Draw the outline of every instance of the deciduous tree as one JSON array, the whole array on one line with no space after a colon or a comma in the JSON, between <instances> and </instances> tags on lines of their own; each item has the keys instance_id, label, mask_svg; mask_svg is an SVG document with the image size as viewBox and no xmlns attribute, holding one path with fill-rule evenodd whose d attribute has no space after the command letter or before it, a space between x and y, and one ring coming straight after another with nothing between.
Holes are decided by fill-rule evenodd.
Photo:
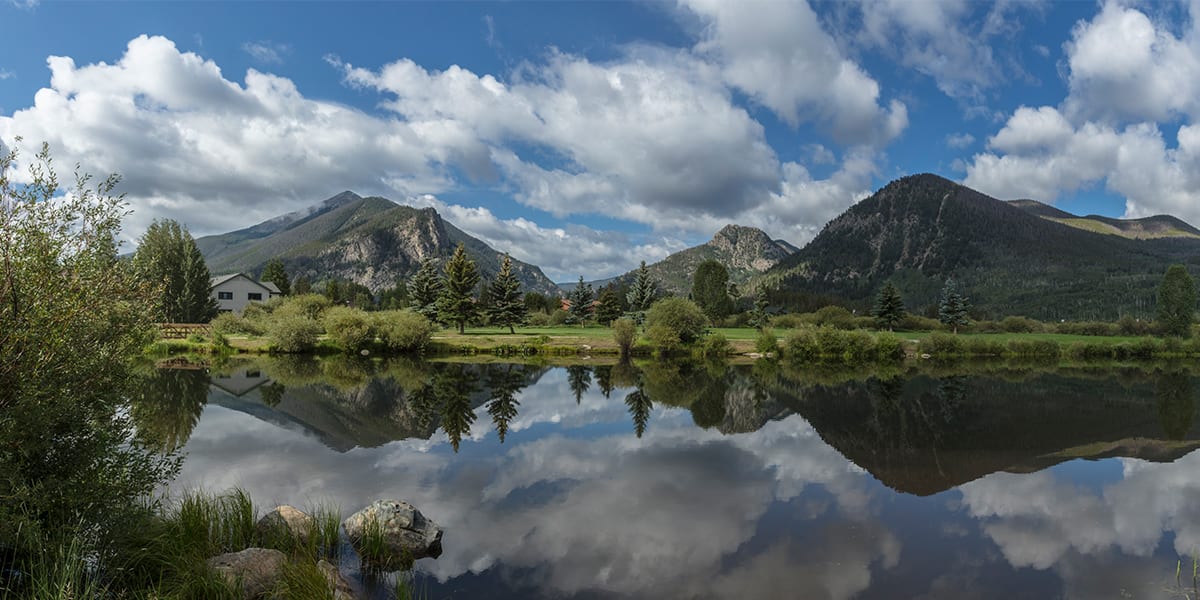
<instances>
[{"instance_id":1,"label":"deciduous tree","mask_svg":"<svg viewBox=\"0 0 1200 600\"><path fill-rule=\"evenodd\" d=\"M693 278L692 298L710 319L719 320L730 314L733 310L734 303L729 293L729 280L728 271L720 262L713 260L706 260L698 266Z\"/></svg>"},{"instance_id":2,"label":"deciduous tree","mask_svg":"<svg viewBox=\"0 0 1200 600\"><path fill-rule=\"evenodd\" d=\"M211 276L203 258L190 233L175 220L155 220L143 235L133 258L134 269L139 278L151 285L155 289L150 298L158 319L163 322L186 323L206 323L216 316L218 306L211 293Z\"/></svg>"},{"instance_id":3,"label":"deciduous tree","mask_svg":"<svg viewBox=\"0 0 1200 600\"><path fill-rule=\"evenodd\" d=\"M1194 281L1183 264L1174 264L1168 268L1158 289L1157 304L1157 319L1163 332L1170 336L1189 337L1197 302L1197 293Z\"/></svg>"}]
</instances>

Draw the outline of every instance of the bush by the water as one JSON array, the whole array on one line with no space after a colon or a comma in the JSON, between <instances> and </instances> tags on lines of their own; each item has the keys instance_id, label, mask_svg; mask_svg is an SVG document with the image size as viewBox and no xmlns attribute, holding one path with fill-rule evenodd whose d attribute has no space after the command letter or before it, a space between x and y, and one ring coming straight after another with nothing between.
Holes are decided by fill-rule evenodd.
<instances>
[{"instance_id":1,"label":"bush by the water","mask_svg":"<svg viewBox=\"0 0 1200 600\"><path fill-rule=\"evenodd\" d=\"M373 325L371 315L360 309L341 306L335 306L325 310L323 316L324 328L329 337L343 350L347 352L357 352L369 346L374 342L376 335Z\"/></svg>"},{"instance_id":2,"label":"bush by the water","mask_svg":"<svg viewBox=\"0 0 1200 600\"><path fill-rule=\"evenodd\" d=\"M263 326L258 322L253 321L244 316L240 316L232 312L223 312L213 319L211 326L214 334L231 335L262 335L264 331Z\"/></svg>"},{"instance_id":3,"label":"bush by the water","mask_svg":"<svg viewBox=\"0 0 1200 600\"><path fill-rule=\"evenodd\" d=\"M421 314L408 309L399 311L384 311L375 314L375 329L382 343L389 351L398 353L417 352L422 352L428 344L432 335L437 327Z\"/></svg>"},{"instance_id":4,"label":"bush by the water","mask_svg":"<svg viewBox=\"0 0 1200 600\"><path fill-rule=\"evenodd\" d=\"M718 358L725 357L733 353L733 347L725 336L719 333L715 333L706 336L701 340L697 347L696 351L699 356L703 358Z\"/></svg>"},{"instance_id":5,"label":"bush by the water","mask_svg":"<svg viewBox=\"0 0 1200 600\"><path fill-rule=\"evenodd\" d=\"M756 352L764 354L778 352L778 338L772 330L768 329L762 329L756 339L755 346Z\"/></svg>"},{"instance_id":6,"label":"bush by the water","mask_svg":"<svg viewBox=\"0 0 1200 600\"><path fill-rule=\"evenodd\" d=\"M288 310L278 310L270 319L267 326L266 335L271 344L272 350L287 353L307 352L313 349L323 331L319 323L299 312Z\"/></svg>"},{"instance_id":7,"label":"bush by the water","mask_svg":"<svg viewBox=\"0 0 1200 600\"><path fill-rule=\"evenodd\" d=\"M934 332L921 341L919 348L921 353L930 355L935 357L958 356L964 354L964 345L960 337L942 332Z\"/></svg>"},{"instance_id":8,"label":"bush by the water","mask_svg":"<svg viewBox=\"0 0 1200 600\"><path fill-rule=\"evenodd\" d=\"M660 355L669 355L675 353L680 349L681 345L680 337L677 331L666 325L660 323L646 327L645 336L656 353Z\"/></svg>"},{"instance_id":9,"label":"bush by the water","mask_svg":"<svg viewBox=\"0 0 1200 600\"><path fill-rule=\"evenodd\" d=\"M618 346L619 350L621 356L628 356L631 348L636 339L637 333L635 324L632 319L626 317L618 319L613 322L612 327L614 339Z\"/></svg>"},{"instance_id":10,"label":"bush by the water","mask_svg":"<svg viewBox=\"0 0 1200 600\"><path fill-rule=\"evenodd\" d=\"M678 339L678 343L689 344L699 339L703 334L708 323L708 319L698 305L691 301L684 298L670 297L658 301L650 307L646 317L647 335L654 343L654 337L649 335L651 329L656 327L670 331ZM660 332L659 337L664 341L668 336Z\"/></svg>"},{"instance_id":11,"label":"bush by the water","mask_svg":"<svg viewBox=\"0 0 1200 600\"><path fill-rule=\"evenodd\" d=\"M790 333L784 342L782 352L784 357L794 362L824 361L857 364L875 361L893 361L903 358L904 352L901 340L894 335L885 333L874 335L864 330L841 330L830 327L804 327Z\"/></svg>"},{"instance_id":12,"label":"bush by the water","mask_svg":"<svg viewBox=\"0 0 1200 600\"><path fill-rule=\"evenodd\" d=\"M1061 348L1057 341L1049 340L1029 340L1013 339L1008 342L1007 349L1007 353L1012 356L1056 360L1060 358L1061 354Z\"/></svg>"}]
</instances>

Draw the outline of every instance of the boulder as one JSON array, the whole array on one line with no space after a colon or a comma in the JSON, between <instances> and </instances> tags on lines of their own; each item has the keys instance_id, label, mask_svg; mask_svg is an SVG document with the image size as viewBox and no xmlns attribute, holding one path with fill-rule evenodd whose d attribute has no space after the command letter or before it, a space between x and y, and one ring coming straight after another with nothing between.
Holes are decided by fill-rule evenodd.
<instances>
[{"instance_id":1,"label":"boulder","mask_svg":"<svg viewBox=\"0 0 1200 600\"><path fill-rule=\"evenodd\" d=\"M280 505L262 517L256 525L257 532L263 539L272 539L276 536L282 534L290 536L302 546L307 545L311 533L316 525L313 517L302 511L289 505Z\"/></svg>"},{"instance_id":2,"label":"boulder","mask_svg":"<svg viewBox=\"0 0 1200 600\"><path fill-rule=\"evenodd\" d=\"M378 500L347 518L342 524L347 534L364 561L383 567L404 566L414 560L426 557L437 558L442 552L441 543L443 532L440 526L420 513L417 509L407 502L395 500Z\"/></svg>"},{"instance_id":3,"label":"boulder","mask_svg":"<svg viewBox=\"0 0 1200 600\"><path fill-rule=\"evenodd\" d=\"M316 564L319 570L333 589L333 600L355 600L355 596L352 587L349 583L342 575L336 566L323 559Z\"/></svg>"},{"instance_id":4,"label":"boulder","mask_svg":"<svg viewBox=\"0 0 1200 600\"><path fill-rule=\"evenodd\" d=\"M240 552L223 554L208 559L207 564L225 578L233 586L240 586L243 598L248 600L260 597L272 591L276 586L286 562L286 556L278 550L259 548L249 548Z\"/></svg>"}]
</instances>

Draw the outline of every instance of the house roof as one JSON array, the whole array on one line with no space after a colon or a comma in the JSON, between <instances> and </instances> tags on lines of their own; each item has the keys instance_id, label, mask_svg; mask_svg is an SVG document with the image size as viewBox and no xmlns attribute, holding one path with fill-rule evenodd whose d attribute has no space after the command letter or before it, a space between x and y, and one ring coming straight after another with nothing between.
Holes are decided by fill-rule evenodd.
<instances>
[{"instance_id":1,"label":"house roof","mask_svg":"<svg viewBox=\"0 0 1200 600\"><path fill-rule=\"evenodd\" d=\"M265 289L272 294L281 294L280 290L274 283L270 282L256 281L244 273L238 272L219 276L211 278L210 283L210 289L218 286L239 277L243 277Z\"/></svg>"}]
</instances>

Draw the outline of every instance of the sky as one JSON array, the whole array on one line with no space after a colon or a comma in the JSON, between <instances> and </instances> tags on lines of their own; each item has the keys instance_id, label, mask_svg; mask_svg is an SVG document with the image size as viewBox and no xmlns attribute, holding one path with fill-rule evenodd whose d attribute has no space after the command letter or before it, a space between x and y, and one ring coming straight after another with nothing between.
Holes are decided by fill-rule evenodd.
<instances>
[{"instance_id":1,"label":"sky","mask_svg":"<svg viewBox=\"0 0 1200 600\"><path fill-rule=\"evenodd\" d=\"M1200 0L1082 2L929 0L873 0L850 2L680 0L676 2L71 2L0 0L0 142L28 156L47 141L57 162L98 175L118 173L132 210L123 233L131 244L155 218L176 218L198 236L231 231L317 203L344 190L435 208L452 223L516 258L539 265L555 281L607 277L704 241L729 222L756 227L801 246L846 208L897 177L930 171L1002 199L1033 198L1079 214L1136 217L1167 213L1200 225Z\"/></svg>"}]
</instances>

